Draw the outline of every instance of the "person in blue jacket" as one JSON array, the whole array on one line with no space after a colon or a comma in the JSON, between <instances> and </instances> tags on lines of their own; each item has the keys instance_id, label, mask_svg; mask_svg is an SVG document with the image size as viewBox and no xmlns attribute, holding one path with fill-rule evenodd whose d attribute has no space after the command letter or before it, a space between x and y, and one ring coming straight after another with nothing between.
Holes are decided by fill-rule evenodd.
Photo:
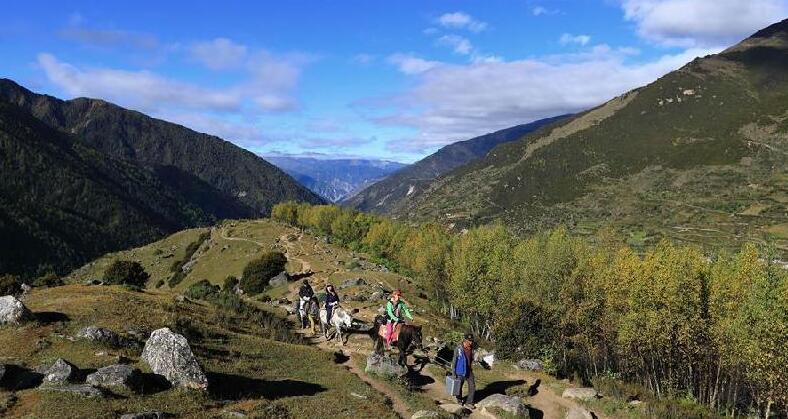
<instances>
[{"instance_id":1,"label":"person in blue jacket","mask_svg":"<svg viewBox=\"0 0 788 419\"><path fill-rule=\"evenodd\" d=\"M461 379L459 391L457 397L457 402L463 405L467 404L470 408L474 408L475 384L475 379L472 368L474 345L474 336L470 333L465 335L464 340L455 348L452 361L452 373L454 377ZM466 382L468 385L468 394L465 400L462 399L462 388Z\"/></svg>"},{"instance_id":2,"label":"person in blue jacket","mask_svg":"<svg viewBox=\"0 0 788 419\"><path fill-rule=\"evenodd\" d=\"M334 286L331 284L326 285L326 296L325 307L327 314L326 320L330 325L331 317L332 317L334 308L339 305L340 300L338 295L335 290Z\"/></svg>"}]
</instances>

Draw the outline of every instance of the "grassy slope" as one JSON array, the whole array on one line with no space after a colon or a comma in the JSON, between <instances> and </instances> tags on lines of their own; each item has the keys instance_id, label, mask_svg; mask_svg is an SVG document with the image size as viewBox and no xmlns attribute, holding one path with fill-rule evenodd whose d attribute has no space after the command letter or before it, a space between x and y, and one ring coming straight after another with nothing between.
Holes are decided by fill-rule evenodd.
<instances>
[{"instance_id":1,"label":"grassy slope","mask_svg":"<svg viewBox=\"0 0 788 419\"><path fill-rule=\"evenodd\" d=\"M461 168L434 182L429 190L415 196L396 215L417 219L437 219L458 227L500 219L520 231L529 232L563 223L582 234L610 224L630 233L635 244L644 244L663 235L713 245L736 247L743 241L761 241L771 236L784 250L788 248L787 223L788 195L788 40L777 38L755 38L720 55L697 60L647 86L640 88L554 128L496 148L484 159Z\"/></svg>"},{"instance_id":2,"label":"grassy slope","mask_svg":"<svg viewBox=\"0 0 788 419\"><path fill-rule=\"evenodd\" d=\"M120 413L148 410L161 410L189 417L217 416L224 409L250 412L264 417L266 408L273 409L272 404L285 409L294 417L305 417L319 412L327 416L348 416L351 412L366 417L392 417L391 412L384 399L351 373L333 364L331 354L311 347L275 342L255 336L255 325L233 322L233 331L229 330L213 307L203 303L175 303L170 293L153 292L135 293L116 287L91 287L72 285L35 291L25 301L34 313L57 312L68 317L68 321L49 324L32 324L19 328L0 328L0 358L6 363L24 364L31 367L48 363L61 356L83 369L97 368L111 363L112 355L122 353L130 357L133 363L145 371L146 366L134 352L112 350L92 343L72 342L59 335L71 335L85 325L96 324L121 332L130 327L141 327L149 330L165 326L173 327L179 317L189 318L192 326L205 335L202 339L192 339L193 348L214 384L208 395L174 389L143 395L129 395L103 400L91 400L32 389L16 392L16 399L5 414L12 416L55 417L111 417ZM349 392L365 395L367 399L352 397ZM0 390L0 400L7 400L9 395Z\"/></svg>"}]
</instances>

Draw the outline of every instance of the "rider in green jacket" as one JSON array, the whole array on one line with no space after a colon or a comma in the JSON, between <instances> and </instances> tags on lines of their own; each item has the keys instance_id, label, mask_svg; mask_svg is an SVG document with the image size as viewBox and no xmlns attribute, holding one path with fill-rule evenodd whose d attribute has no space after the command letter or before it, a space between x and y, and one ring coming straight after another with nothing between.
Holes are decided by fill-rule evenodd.
<instances>
[{"instance_id":1,"label":"rider in green jacket","mask_svg":"<svg viewBox=\"0 0 788 419\"><path fill-rule=\"evenodd\" d=\"M393 337L394 328L396 324L402 322L404 316L406 319L414 320L407 305L401 298L402 294L400 290L395 290L386 305L387 325L387 330L386 341L387 347L390 347Z\"/></svg>"}]
</instances>

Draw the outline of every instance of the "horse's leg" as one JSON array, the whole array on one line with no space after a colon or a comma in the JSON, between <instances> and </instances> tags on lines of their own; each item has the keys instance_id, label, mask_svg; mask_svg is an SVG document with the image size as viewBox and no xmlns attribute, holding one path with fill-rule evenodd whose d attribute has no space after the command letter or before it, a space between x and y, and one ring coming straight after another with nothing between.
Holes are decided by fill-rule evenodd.
<instances>
[{"instance_id":1,"label":"horse's leg","mask_svg":"<svg viewBox=\"0 0 788 419\"><path fill-rule=\"evenodd\" d=\"M400 345L398 345L399 353L399 355L398 364L402 366L406 366L406 359L407 355L406 353L406 349L404 348Z\"/></svg>"}]
</instances>

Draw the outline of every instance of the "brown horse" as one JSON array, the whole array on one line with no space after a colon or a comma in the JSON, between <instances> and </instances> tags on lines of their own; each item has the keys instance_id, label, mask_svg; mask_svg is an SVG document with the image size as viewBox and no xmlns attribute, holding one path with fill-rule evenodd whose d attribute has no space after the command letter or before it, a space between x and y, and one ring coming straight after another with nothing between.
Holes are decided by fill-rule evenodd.
<instances>
[{"instance_id":1,"label":"brown horse","mask_svg":"<svg viewBox=\"0 0 788 419\"><path fill-rule=\"evenodd\" d=\"M422 327L402 323L399 327L399 332L392 344L396 343L396 345L399 350L399 355L398 364L406 367L407 353L411 346L422 349ZM386 318L380 315L375 318L374 327L369 331L374 343L374 352L382 356L384 348L384 342L386 331Z\"/></svg>"}]
</instances>

